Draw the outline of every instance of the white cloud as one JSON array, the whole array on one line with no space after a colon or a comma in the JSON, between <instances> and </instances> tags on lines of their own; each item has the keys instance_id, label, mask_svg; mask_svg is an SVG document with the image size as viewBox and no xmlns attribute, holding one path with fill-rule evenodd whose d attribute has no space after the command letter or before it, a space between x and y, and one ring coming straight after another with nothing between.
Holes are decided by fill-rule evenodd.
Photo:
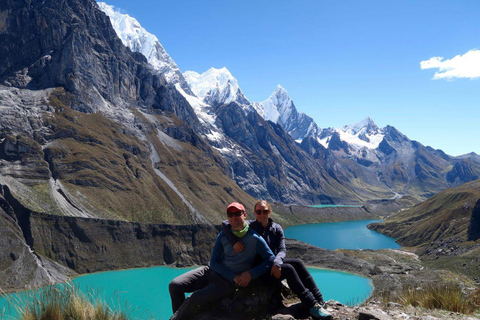
<instances>
[{"instance_id":1,"label":"white cloud","mask_svg":"<svg viewBox=\"0 0 480 320\"><path fill-rule=\"evenodd\" d=\"M443 79L466 78L475 79L480 77L480 50L474 49L462 55L458 55L451 59L445 61L443 57L433 57L428 60L421 61L420 66L422 70L427 69L437 68L440 70L434 74L433 79Z\"/></svg>"}]
</instances>

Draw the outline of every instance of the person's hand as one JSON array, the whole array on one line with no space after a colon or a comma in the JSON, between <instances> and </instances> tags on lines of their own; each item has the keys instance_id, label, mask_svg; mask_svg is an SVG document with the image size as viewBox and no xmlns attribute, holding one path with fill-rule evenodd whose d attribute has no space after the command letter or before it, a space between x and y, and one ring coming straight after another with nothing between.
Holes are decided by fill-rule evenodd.
<instances>
[{"instance_id":1,"label":"person's hand","mask_svg":"<svg viewBox=\"0 0 480 320\"><path fill-rule=\"evenodd\" d=\"M241 252L245 249L245 246L242 241L238 241L233 245L234 251L234 255Z\"/></svg>"},{"instance_id":2,"label":"person's hand","mask_svg":"<svg viewBox=\"0 0 480 320\"><path fill-rule=\"evenodd\" d=\"M243 287L247 287L250 282L252 278L249 272L247 271L246 271L239 275L237 275L235 276L234 281L237 285Z\"/></svg>"},{"instance_id":3,"label":"person's hand","mask_svg":"<svg viewBox=\"0 0 480 320\"><path fill-rule=\"evenodd\" d=\"M274 265L273 267L272 265L271 272L271 276L272 274L275 278L279 279L281 276L281 267Z\"/></svg>"}]
</instances>

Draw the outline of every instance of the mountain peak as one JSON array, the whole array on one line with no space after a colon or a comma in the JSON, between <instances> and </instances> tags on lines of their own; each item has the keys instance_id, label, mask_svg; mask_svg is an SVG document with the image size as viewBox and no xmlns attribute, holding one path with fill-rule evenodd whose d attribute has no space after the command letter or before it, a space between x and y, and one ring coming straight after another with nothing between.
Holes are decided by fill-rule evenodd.
<instances>
[{"instance_id":1,"label":"mountain peak","mask_svg":"<svg viewBox=\"0 0 480 320\"><path fill-rule=\"evenodd\" d=\"M349 131L354 135L360 132L361 131L365 131L363 132L371 134L373 133L377 133L379 129L378 127L370 116L369 116L363 120L353 124L343 126L342 130L346 132Z\"/></svg>"},{"instance_id":2,"label":"mountain peak","mask_svg":"<svg viewBox=\"0 0 480 320\"><path fill-rule=\"evenodd\" d=\"M275 88L269 99L276 99L280 101L278 102L287 101L291 101L289 94L285 88L283 88L279 83Z\"/></svg>"},{"instance_id":3,"label":"mountain peak","mask_svg":"<svg viewBox=\"0 0 480 320\"><path fill-rule=\"evenodd\" d=\"M220 68L218 69L214 67L212 67L209 69L204 73L201 75L208 75L223 76L234 79L236 82L236 80L232 75L230 71L225 67Z\"/></svg>"},{"instance_id":4,"label":"mountain peak","mask_svg":"<svg viewBox=\"0 0 480 320\"><path fill-rule=\"evenodd\" d=\"M274 92L274 93L277 92L282 92L289 93L279 84L278 84L275 89Z\"/></svg>"},{"instance_id":5,"label":"mountain peak","mask_svg":"<svg viewBox=\"0 0 480 320\"><path fill-rule=\"evenodd\" d=\"M285 125L286 121L290 116L292 112L292 108L295 109L293 102L290 97L287 91L279 84L275 88L270 97L263 101L259 103L255 103L254 107L261 116L266 120Z\"/></svg>"},{"instance_id":6,"label":"mountain peak","mask_svg":"<svg viewBox=\"0 0 480 320\"><path fill-rule=\"evenodd\" d=\"M368 117L361 121L350 125L346 125L339 129L334 128L326 129L320 134L321 143L325 146L328 146L329 137L332 133L337 132L341 140L348 143L352 148L357 149L365 148L372 149L377 149L385 134L385 129L379 129L378 127L370 117Z\"/></svg>"},{"instance_id":7,"label":"mountain peak","mask_svg":"<svg viewBox=\"0 0 480 320\"><path fill-rule=\"evenodd\" d=\"M218 69L213 67L201 74L194 71L186 71L184 74L185 79L194 93L198 97L208 104L224 104L236 101L243 104L249 101L244 96L239 86L237 79L233 77L229 70L225 67Z\"/></svg>"},{"instance_id":8,"label":"mountain peak","mask_svg":"<svg viewBox=\"0 0 480 320\"><path fill-rule=\"evenodd\" d=\"M109 5L104 2L97 2L99 7L110 19L110 21L117 35L122 41L125 46L130 48L134 52L139 52L144 55L151 66L157 71L164 74L166 80L171 83L180 83L183 89L189 93L189 89L177 65L165 50L155 35L150 33L144 28L140 24L136 19L126 14L119 12L116 7Z\"/></svg>"}]
</instances>

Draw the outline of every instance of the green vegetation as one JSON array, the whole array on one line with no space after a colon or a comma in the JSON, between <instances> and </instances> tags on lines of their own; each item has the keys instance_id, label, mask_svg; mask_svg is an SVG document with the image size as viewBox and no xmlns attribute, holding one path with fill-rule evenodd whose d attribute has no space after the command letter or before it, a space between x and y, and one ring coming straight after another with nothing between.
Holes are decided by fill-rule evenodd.
<instances>
[{"instance_id":1,"label":"green vegetation","mask_svg":"<svg viewBox=\"0 0 480 320\"><path fill-rule=\"evenodd\" d=\"M384 303L395 302L406 305L428 309L437 309L466 314L473 314L480 311L480 289L470 293L466 292L456 284L452 282L445 284L432 284L422 287L406 287L399 293L389 294L385 294L382 296Z\"/></svg>"},{"instance_id":2,"label":"green vegetation","mask_svg":"<svg viewBox=\"0 0 480 320\"><path fill-rule=\"evenodd\" d=\"M67 284L60 286L50 286L37 291L29 291L21 295L12 302L16 311L19 320L67 320L71 319L80 320L126 320L130 317L124 312L117 312L113 311L93 294L89 297L84 295L71 284Z\"/></svg>"},{"instance_id":3,"label":"green vegetation","mask_svg":"<svg viewBox=\"0 0 480 320\"><path fill-rule=\"evenodd\" d=\"M455 273L455 274L464 275L472 279L480 277L480 259L478 255L480 250L477 248L469 251L468 254L460 255L453 255L449 256L439 257L435 259L424 259L423 263L428 269L448 270Z\"/></svg>"}]
</instances>

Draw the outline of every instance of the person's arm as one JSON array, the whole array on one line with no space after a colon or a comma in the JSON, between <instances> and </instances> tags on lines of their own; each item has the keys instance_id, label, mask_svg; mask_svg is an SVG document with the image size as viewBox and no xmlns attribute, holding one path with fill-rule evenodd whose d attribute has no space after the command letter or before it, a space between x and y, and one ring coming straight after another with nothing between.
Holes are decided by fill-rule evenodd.
<instances>
[{"instance_id":1,"label":"person's arm","mask_svg":"<svg viewBox=\"0 0 480 320\"><path fill-rule=\"evenodd\" d=\"M224 220L222 223L222 227L224 234L228 240L232 245L232 246L239 241L240 241L238 237L235 236L231 230L231 226L228 221L229 220Z\"/></svg>"},{"instance_id":2,"label":"person's arm","mask_svg":"<svg viewBox=\"0 0 480 320\"><path fill-rule=\"evenodd\" d=\"M217 237L212 254L210 262L210 266L213 271L217 273L224 278L229 280L233 282L234 279L236 275L235 273L231 271L221 263L223 254L224 254L224 249L220 239L224 236L224 232L220 232L220 233Z\"/></svg>"},{"instance_id":3,"label":"person's arm","mask_svg":"<svg viewBox=\"0 0 480 320\"><path fill-rule=\"evenodd\" d=\"M280 267L283 265L283 262L286 256L286 249L284 233L282 227L279 225L277 225L276 232L276 236L278 240L278 244L277 253L274 260L273 265Z\"/></svg>"},{"instance_id":4,"label":"person's arm","mask_svg":"<svg viewBox=\"0 0 480 320\"><path fill-rule=\"evenodd\" d=\"M223 232L228 240L232 245L234 249L234 254L241 252L245 249L245 245L244 244L239 238L234 235L231 229L231 225L228 222L228 220L224 220L222 223Z\"/></svg>"},{"instance_id":5,"label":"person's arm","mask_svg":"<svg viewBox=\"0 0 480 320\"><path fill-rule=\"evenodd\" d=\"M257 235L256 248L257 252L262 258L262 263L255 267L249 270L251 276L253 280L257 278L266 272L271 268L273 261L275 257L265 241L262 237Z\"/></svg>"}]
</instances>

